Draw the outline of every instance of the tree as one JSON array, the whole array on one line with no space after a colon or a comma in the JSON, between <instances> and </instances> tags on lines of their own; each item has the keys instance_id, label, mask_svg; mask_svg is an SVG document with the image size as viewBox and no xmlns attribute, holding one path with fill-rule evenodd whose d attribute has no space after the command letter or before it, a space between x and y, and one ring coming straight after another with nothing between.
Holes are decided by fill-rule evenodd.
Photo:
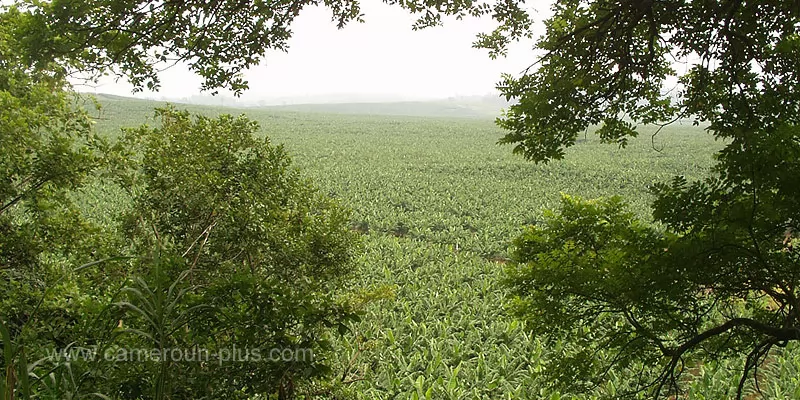
<instances>
[{"instance_id":1,"label":"tree","mask_svg":"<svg viewBox=\"0 0 800 400\"><path fill-rule=\"evenodd\" d=\"M110 169L79 170L72 179L89 180L102 170L121 187L113 201L129 204L105 227L90 225L68 199L76 193L55 179L9 201L3 227L0 285L3 294L0 326L3 354L2 398L183 398L246 398L265 394L291 399L297 389L331 374L329 333L346 331L346 323L356 319L354 307L344 298L357 235L349 230L348 212L322 194L294 168L284 149L256 136L259 126L246 118L225 115L212 119L169 108L157 111L162 126L128 129L124 139L102 154ZM81 149L79 142L41 128L43 138L21 129L14 138L36 144L60 140ZM60 148L51 150L44 145L27 149L31 158L56 152L66 159L81 158ZM41 168L47 173L58 173L70 163ZM142 359L140 351L163 355ZM18 164L38 168L36 159ZM56 103L71 110L71 103Z\"/></svg>"},{"instance_id":2,"label":"tree","mask_svg":"<svg viewBox=\"0 0 800 400\"><path fill-rule=\"evenodd\" d=\"M649 393L655 397L675 395L680 389L680 376L698 360L746 355L737 392L741 398L748 377L754 377L774 347L800 341L800 257L793 246L800 221L800 4L796 1L691 1L655 0L615 2L601 1L557 1L537 48L545 53L522 77L506 76L500 86L505 95L518 100L497 123L510 131L500 142L514 145L514 152L539 163L564 157L564 148L574 145L578 134L595 125L602 140L624 146L628 138L638 135L637 124L664 124L691 118L724 143L710 177L697 183L680 178L654 185L653 217L657 225L641 221L627 212L621 199L587 201L566 196L559 211L549 213L543 225L531 227L515 241L514 263L509 266L507 282L513 293L515 314L531 321L533 329L556 341L565 350L551 370L564 386L580 391L594 389L608 372L634 366L642 373L629 379L628 394ZM665 91L666 84L676 78L679 83L673 94ZM678 61L687 63L685 74L674 70Z\"/></svg>"},{"instance_id":3,"label":"tree","mask_svg":"<svg viewBox=\"0 0 800 400\"><path fill-rule=\"evenodd\" d=\"M92 129L92 122L87 111L77 106L77 95L64 90L64 76L54 71L51 64L46 68L32 68L25 63L20 42L15 39L15 28L25 21L25 15L14 10L0 14L0 294L0 336L3 346L3 377L0 381L0 398L6 399L33 395L26 365L39 361L41 347L44 343L62 347L85 337L86 331L81 321L96 312L104 291L84 291L80 287L91 287L103 279L101 274L84 275L77 272L89 267L92 261L107 259L114 250L115 240L100 227L84 218L71 195L106 163L102 154L109 147ZM61 379L54 378L44 384L64 384ZM38 373L53 365L42 362Z\"/></svg>"},{"instance_id":4,"label":"tree","mask_svg":"<svg viewBox=\"0 0 800 400\"><path fill-rule=\"evenodd\" d=\"M327 363L327 331L334 327L343 331L355 316L352 309L338 297L345 292L357 236L349 230L349 215L337 203L317 192L310 181L302 178L281 146L271 145L268 139L257 139L258 125L244 117L221 116L213 119L167 108L156 110L162 126L129 129L126 136L135 157L132 175L120 180L133 197L133 207L125 218L124 230L133 248L130 254L143 255L130 271L144 278L126 292L130 295L123 305L128 311L121 317L144 341L141 347L199 349L222 356L240 349L233 362L173 362L163 360L151 375L165 383L161 391L187 398L237 398L278 392L281 398L291 398L295 385L328 375L332 366ZM118 387L133 387L142 374L123 373ZM297 359L270 359L272 349L293 353ZM170 307L158 313L158 295L171 297ZM152 273L154 263L160 271Z\"/></svg>"},{"instance_id":5,"label":"tree","mask_svg":"<svg viewBox=\"0 0 800 400\"><path fill-rule=\"evenodd\" d=\"M75 100L72 94L61 90L64 84L63 78L43 70L33 70L25 68L12 32L22 16L18 13L0 14L0 144L0 266L0 288L7 293L38 293L44 282L61 274L51 261L64 256L77 265L90 260L86 255L93 249L98 250L99 243L90 238L95 227L82 218L69 194L73 190L83 185L90 173L102 165L102 158L97 151L106 147L103 141L92 132L90 119L86 111L74 106ZM15 296L3 296L1 317L20 326L30 318L30 309L11 307Z\"/></svg>"}]
</instances>

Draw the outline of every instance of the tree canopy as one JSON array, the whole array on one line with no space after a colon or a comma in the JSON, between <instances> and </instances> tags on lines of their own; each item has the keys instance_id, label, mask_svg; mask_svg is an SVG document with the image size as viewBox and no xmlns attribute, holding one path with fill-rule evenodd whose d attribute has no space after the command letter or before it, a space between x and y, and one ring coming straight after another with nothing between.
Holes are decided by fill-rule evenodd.
<instances>
[{"instance_id":1,"label":"tree canopy","mask_svg":"<svg viewBox=\"0 0 800 400\"><path fill-rule=\"evenodd\" d=\"M591 390L608 371L637 364L643 371L626 389L628 394L675 395L680 389L680 376L698 360L745 355L738 395L774 347L800 340L800 259L793 245L800 220L800 127L800 3L796 1L620 1L559 1L554 4L554 15L546 21L547 32L536 45L545 53L522 77L506 76L500 87L507 96L518 100L497 123L510 131L500 142L514 145L514 151L538 163L565 157L564 149L575 144L577 135L594 126L602 140L624 146L628 138L638 135L640 125L662 125L686 119L702 125L724 144L708 179L692 183L681 177L652 186L654 224L639 220L626 211L621 199L588 201L566 196L559 211L548 214L545 223L531 227L515 241L515 262L508 268L508 282L515 296L515 313L530 320L536 331L571 344L553 370L562 384L578 391ZM607 359L588 357L599 348L614 350Z\"/></svg>"}]
</instances>

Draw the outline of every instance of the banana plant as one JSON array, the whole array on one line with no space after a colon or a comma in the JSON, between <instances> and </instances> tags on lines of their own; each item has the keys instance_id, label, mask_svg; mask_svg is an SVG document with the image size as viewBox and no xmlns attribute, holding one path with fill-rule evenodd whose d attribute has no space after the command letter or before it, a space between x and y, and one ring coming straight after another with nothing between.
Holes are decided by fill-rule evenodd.
<instances>
[{"instance_id":1,"label":"banana plant","mask_svg":"<svg viewBox=\"0 0 800 400\"><path fill-rule=\"evenodd\" d=\"M117 302L116 305L140 318L144 324L141 328L124 328L123 332L132 333L143 338L159 350L159 354L163 354L174 342L174 334L189 323L197 311L212 307L205 304L196 305L185 309L181 309L182 302L187 294L198 287L194 285L183 285L187 278L192 273L191 269L185 270L167 286L162 273L163 261L158 250L150 283L140 277L136 277L130 285L121 290L128 295L128 300ZM160 357L157 371L153 379L154 400L161 400L169 398L168 380L171 362L168 357Z\"/></svg>"}]
</instances>

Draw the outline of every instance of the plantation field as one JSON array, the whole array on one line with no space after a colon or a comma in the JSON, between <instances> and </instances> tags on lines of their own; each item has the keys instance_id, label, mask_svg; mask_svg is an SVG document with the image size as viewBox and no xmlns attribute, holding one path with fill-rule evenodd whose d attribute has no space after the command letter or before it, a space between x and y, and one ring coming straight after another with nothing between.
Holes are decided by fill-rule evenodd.
<instances>
[{"instance_id":1,"label":"plantation field","mask_svg":"<svg viewBox=\"0 0 800 400\"><path fill-rule=\"evenodd\" d=\"M703 177L712 163L712 153L722 146L698 127L676 125L665 128L652 141L649 133L631 142L626 149L600 143L590 132L568 151L566 159L539 166L512 154L512 148L495 145L503 133L489 118L464 118L329 114L281 110L233 109L186 106L190 110L207 114L244 113L261 124L263 134L286 147L300 169L323 191L352 209L352 229L362 232L363 246L353 277L354 288L375 297L351 332L336 341L339 386L332 392L341 396L368 399L445 399L560 398L558 393L549 393L539 377L540 360L556 349L546 348L503 312L508 300L500 284L510 241L526 225L537 223L544 209L556 206L562 192L587 197L621 194L642 217L648 217L648 185L682 174L691 180ZM97 115L97 128L113 136L123 127L152 121L152 109L159 103L107 97L99 98L104 107ZM768 398L783 399L800 397L800 353L775 354L760 387ZM709 365L697 368L690 398L730 398L739 378L724 365ZM102 206L114 192L100 186L85 194L87 208L102 219ZM601 390L612 397L617 385L612 381Z\"/></svg>"}]
</instances>

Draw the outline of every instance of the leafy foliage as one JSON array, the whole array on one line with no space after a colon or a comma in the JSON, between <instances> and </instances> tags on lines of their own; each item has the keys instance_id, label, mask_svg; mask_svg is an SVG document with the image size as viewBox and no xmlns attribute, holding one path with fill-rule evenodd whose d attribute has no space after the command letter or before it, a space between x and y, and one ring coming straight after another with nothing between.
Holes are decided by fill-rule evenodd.
<instances>
[{"instance_id":1,"label":"leafy foliage","mask_svg":"<svg viewBox=\"0 0 800 400\"><path fill-rule=\"evenodd\" d=\"M538 47L546 52L535 70L518 78L507 77L500 88L509 96L520 100L497 122L510 131L500 142L516 144L514 151L540 163L564 157L564 149L575 144L578 133L598 123L600 139L624 145L639 133L636 123L660 125L687 118L706 124L708 132L725 141L710 177L693 183L681 177L654 186L653 216L660 228L650 227L620 211L616 200L589 202L567 200L544 226L533 228L516 241L516 265L510 269L509 284L517 295L517 314L543 322L543 329L569 342L614 348L619 354L596 367L582 359L567 360L561 365L581 369L585 378L614 365L637 361L655 369L643 374L630 393L673 394L679 390L679 375L697 354L710 358L747 354L737 392L741 397L746 380L764 363L773 347L800 340L800 260L793 246L799 221L798 186L800 83L797 40L800 10L794 2L701 2L647 1L624 4L602 1L558 1ZM686 72L681 75L671 67L674 59L688 61ZM676 93L663 92L669 78L680 83ZM592 333L588 338L579 331L587 326Z\"/></svg>"},{"instance_id":2,"label":"leafy foliage","mask_svg":"<svg viewBox=\"0 0 800 400\"><path fill-rule=\"evenodd\" d=\"M259 126L246 118L226 115L213 119L167 108L156 111L162 126L156 129L145 127L128 130L127 137L138 155L138 173L128 180L134 203L133 211L126 217L128 234L134 244L134 254L143 254L147 248L166 246L164 255L176 260L166 264L154 282L191 282L181 293L174 287L165 292L175 294L174 306L191 315L181 318L164 317L163 323L141 314L134 319L160 330L146 336L165 348L162 324L177 325L170 331L181 348L202 348L214 354L234 348L263 350L265 359L272 349L298 349L315 351L317 359L236 363L182 364L171 367L170 374L193 378L171 383L177 393L224 398L274 392L278 388L289 397L294 381L324 376L330 369L323 352L328 346L323 332L355 318L351 310L335 298L345 285L356 237L348 228L348 215L337 204L321 195L292 168L285 150L253 136ZM140 300L149 298L149 285L142 281L133 292ZM156 310L151 305L132 310ZM193 308L203 312L189 313Z\"/></svg>"},{"instance_id":3,"label":"leafy foliage","mask_svg":"<svg viewBox=\"0 0 800 400\"><path fill-rule=\"evenodd\" d=\"M103 154L107 146L91 129L92 125L86 111L76 106L73 95L62 90L67 85L61 75L52 71L27 68L13 35L21 17L17 12L0 13L0 276L0 324L3 330L4 366L0 393L4 398L14 398L17 391L24 398L36 393L31 389L40 385L63 388L56 393L78 395L76 387L63 377L67 370L51 364L34 350L45 341L65 347L87 335L86 319L101 310L101 291L91 296L79 287L94 282L75 266L107 258L115 241L102 235L103 229L83 218L70 193L85 183L94 171L105 163Z\"/></svg>"},{"instance_id":4,"label":"leafy foliage","mask_svg":"<svg viewBox=\"0 0 800 400\"><path fill-rule=\"evenodd\" d=\"M259 126L243 117L191 118L190 114L170 108L158 110L162 127L130 129L114 149L114 168L107 170L129 194L120 199L133 202L126 215L119 215L122 227L79 232L93 243L105 243L107 252L126 254L131 261L103 260L99 271L43 274L49 268L59 271L75 259L67 246L56 263L4 264L7 313L3 317L6 377L10 385L2 390L10 396L18 390L35 396L82 397L88 388L116 398L168 398L173 396L231 398L269 393L292 397L295 385L329 375L331 368L325 351L330 348L326 333L356 318L352 307L338 298L344 289L356 238L348 229L348 214L301 177L282 148L254 136ZM160 351L202 349L207 355L238 351L257 352L257 359L181 362L161 357L153 362L139 362L107 356L123 352L150 348ZM268 358L271 351L304 351L302 359L287 360ZM91 357L76 357L70 350L94 349ZM10 215L8 222L25 221L25 214ZM3 239L18 245L19 239L11 235ZM46 325L54 336L42 336ZM25 291L27 281L39 284ZM31 383L17 378L32 376ZM75 240L76 235L56 238ZM54 256L35 254L46 260Z\"/></svg>"}]
</instances>

